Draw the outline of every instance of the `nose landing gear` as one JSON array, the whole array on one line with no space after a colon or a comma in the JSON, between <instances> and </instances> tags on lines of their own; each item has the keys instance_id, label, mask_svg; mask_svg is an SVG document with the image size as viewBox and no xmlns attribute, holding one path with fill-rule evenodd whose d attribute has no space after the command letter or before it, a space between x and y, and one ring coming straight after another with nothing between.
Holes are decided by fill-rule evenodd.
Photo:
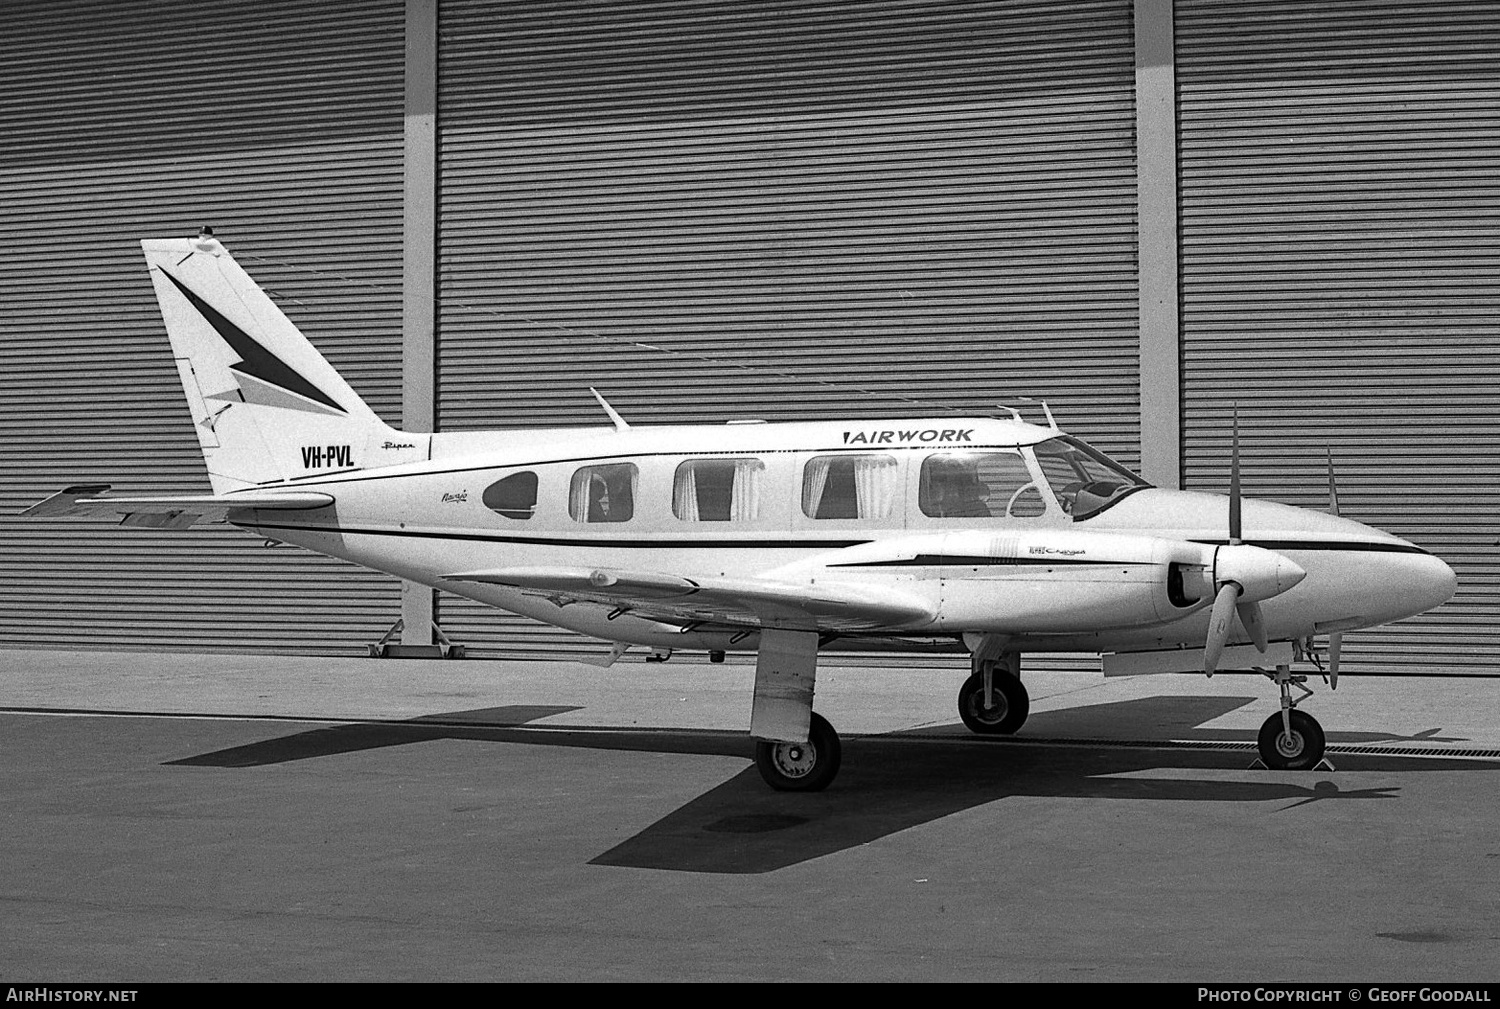
<instances>
[{"instance_id":1,"label":"nose landing gear","mask_svg":"<svg viewBox=\"0 0 1500 1009\"><path fill-rule=\"evenodd\" d=\"M987 636L975 644L971 659L971 674L962 685L958 698L959 714L966 727L978 734L1013 734L1023 725L1029 714L1029 693L1020 678L1020 652L1003 650L1005 639L995 636Z\"/></svg>"},{"instance_id":2,"label":"nose landing gear","mask_svg":"<svg viewBox=\"0 0 1500 1009\"><path fill-rule=\"evenodd\" d=\"M1269 717L1260 729L1257 742L1260 758L1267 767L1274 770L1312 770L1323 760L1326 742L1324 730L1314 717L1295 708L1298 701L1313 694L1304 686L1307 676L1291 674L1289 666L1278 665L1274 674L1266 673L1280 687L1281 711ZM1295 700L1290 696L1293 685L1303 692L1303 697Z\"/></svg>"},{"instance_id":3,"label":"nose landing gear","mask_svg":"<svg viewBox=\"0 0 1500 1009\"><path fill-rule=\"evenodd\" d=\"M976 673L967 678L961 688L958 699L959 714L966 727L977 734L1013 734L1023 725L1029 713L1029 694L1021 680L1005 672L992 672L989 677L991 684L987 685L985 673Z\"/></svg>"}]
</instances>

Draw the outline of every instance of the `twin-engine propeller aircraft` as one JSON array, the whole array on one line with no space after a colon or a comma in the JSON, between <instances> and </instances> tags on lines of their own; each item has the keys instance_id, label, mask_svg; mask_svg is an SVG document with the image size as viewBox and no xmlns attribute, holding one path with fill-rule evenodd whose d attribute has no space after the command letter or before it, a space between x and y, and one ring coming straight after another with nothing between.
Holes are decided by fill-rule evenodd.
<instances>
[{"instance_id":1,"label":"twin-engine propeller aircraft","mask_svg":"<svg viewBox=\"0 0 1500 1009\"><path fill-rule=\"evenodd\" d=\"M1273 769L1311 769L1324 754L1324 731L1297 703L1312 693L1291 662L1318 658L1314 637L1329 635L1329 685L1336 686L1340 633L1420 613L1451 598L1456 576L1444 562L1407 541L1336 515L1240 498L1237 459L1230 497L1159 489L1056 426L983 418L632 428L605 404L612 427L419 435L385 426L206 229L198 238L142 242L212 486L207 497L109 497L103 485L72 486L27 511L38 516L124 514L124 524L172 528L217 520L614 643L613 658L629 646L757 653L750 726L760 773L774 789L815 790L828 786L840 766L840 738L812 708L818 652L827 648L968 650L972 671L958 695L959 716L976 733L1014 734L1029 714L1020 658L1027 651L1103 653L1106 674L1255 668L1278 684L1282 705L1259 732L1260 757Z\"/></svg>"}]
</instances>

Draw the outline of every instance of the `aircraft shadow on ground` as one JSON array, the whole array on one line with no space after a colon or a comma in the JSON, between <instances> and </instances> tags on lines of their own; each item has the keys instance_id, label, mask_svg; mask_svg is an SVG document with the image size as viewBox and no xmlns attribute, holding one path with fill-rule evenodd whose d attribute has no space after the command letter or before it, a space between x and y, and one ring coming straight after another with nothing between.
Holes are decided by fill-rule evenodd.
<instances>
[{"instance_id":1,"label":"aircraft shadow on ground","mask_svg":"<svg viewBox=\"0 0 1500 1009\"><path fill-rule=\"evenodd\" d=\"M1159 697L1036 714L1015 740L958 736L952 739L902 735L846 737L840 778L825 793L775 793L763 783L753 765L592 860L590 864L725 874L764 873L857 846L961 811L1013 796L1209 802L1283 802L1283 809L1329 800L1397 799L1398 786L1344 790L1324 776L1263 773L1258 779L1121 777L1138 771L1244 771L1254 757L1250 751L1151 748L1150 740L1227 738L1222 730L1203 733L1196 727L1254 699L1228 697ZM578 708L559 706L509 706L429 716L406 721L339 724L169 762L178 766L247 768L428 741L453 739L605 750L753 757L753 742L741 731L532 727L527 723ZM1412 771L1500 769L1500 762L1383 755L1339 755L1339 767L1348 770ZM1076 739L1092 735L1090 728L1139 726L1136 745L1102 746L1052 738L1044 747L1033 742L1064 729ZM1390 735L1354 733L1389 740Z\"/></svg>"}]
</instances>

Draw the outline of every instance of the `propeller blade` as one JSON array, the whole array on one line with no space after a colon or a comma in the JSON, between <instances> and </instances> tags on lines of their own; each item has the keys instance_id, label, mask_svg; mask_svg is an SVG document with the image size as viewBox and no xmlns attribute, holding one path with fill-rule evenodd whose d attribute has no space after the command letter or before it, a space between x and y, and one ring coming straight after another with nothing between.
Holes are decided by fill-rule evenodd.
<instances>
[{"instance_id":1,"label":"propeller blade","mask_svg":"<svg viewBox=\"0 0 1500 1009\"><path fill-rule=\"evenodd\" d=\"M1329 634L1328 651L1328 664L1329 682L1331 689L1336 690L1338 681L1338 674L1342 636L1342 632L1335 631Z\"/></svg>"},{"instance_id":2,"label":"propeller blade","mask_svg":"<svg viewBox=\"0 0 1500 1009\"><path fill-rule=\"evenodd\" d=\"M1240 593L1240 587L1232 582L1223 584L1219 589L1213 605L1204 651L1205 663L1205 671L1210 677L1216 671L1217 665L1232 629L1235 612L1235 605Z\"/></svg>"},{"instance_id":3,"label":"propeller blade","mask_svg":"<svg viewBox=\"0 0 1500 1009\"><path fill-rule=\"evenodd\" d=\"M1231 470L1229 517L1229 540L1231 544L1239 544L1242 540L1241 503L1241 490L1237 402L1233 412Z\"/></svg>"},{"instance_id":4,"label":"propeller blade","mask_svg":"<svg viewBox=\"0 0 1500 1009\"><path fill-rule=\"evenodd\" d=\"M1334 463L1330 445L1326 446L1328 469L1328 480L1329 514L1336 516L1340 514L1337 488L1334 469Z\"/></svg>"},{"instance_id":5,"label":"propeller blade","mask_svg":"<svg viewBox=\"0 0 1500 1009\"><path fill-rule=\"evenodd\" d=\"M1268 647L1268 642L1264 619L1258 602L1251 601L1237 604L1236 611L1243 625L1246 629L1260 652L1264 653Z\"/></svg>"}]
</instances>

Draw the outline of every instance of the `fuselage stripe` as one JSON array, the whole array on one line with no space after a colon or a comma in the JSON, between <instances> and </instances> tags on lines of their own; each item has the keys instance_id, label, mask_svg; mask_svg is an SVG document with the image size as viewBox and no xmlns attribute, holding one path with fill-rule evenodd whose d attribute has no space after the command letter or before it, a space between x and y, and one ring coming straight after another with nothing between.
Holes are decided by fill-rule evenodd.
<instances>
[{"instance_id":1,"label":"fuselage stripe","mask_svg":"<svg viewBox=\"0 0 1500 1009\"><path fill-rule=\"evenodd\" d=\"M1247 539L1243 544L1274 551L1298 550L1309 551L1336 551L1426 554L1431 552L1412 544L1378 541L1271 539ZM1192 539L1187 542L1216 546L1231 545L1227 539Z\"/></svg>"},{"instance_id":2,"label":"fuselage stripe","mask_svg":"<svg viewBox=\"0 0 1500 1009\"><path fill-rule=\"evenodd\" d=\"M256 530L283 530L345 535L360 535L522 544L526 545L650 549L684 548L785 549L800 548L841 549L873 542L865 539L840 540L741 539L737 540L673 539L584 539L574 537L535 537L480 533L381 529L356 527L234 522L241 528Z\"/></svg>"},{"instance_id":3,"label":"fuselage stripe","mask_svg":"<svg viewBox=\"0 0 1500 1009\"><path fill-rule=\"evenodd\" d=\"M878 560L830 564L829 567L852 568L931 566L1042 566L1049 567L1061 565L1117 565L1130 562L1101 559L1031 557L1001 557L982 555L953 555L919 554L912 558L889 560Z\"/></svg>"},{"instance_id":4,"label":"fuselage stripe","mask_svg":"<svg viewBox=\"0 0 1500 1009\"><path fill-rule=\"evenodd\" d=\"M310 525L257 522L233 522L238 527L253 530L279 530L331 534L504 543L526 545L637 549L807 549L834 550L874 543L872 539L822 539L800 538L754 539L707 539L687 536L667 538L584 538L564 536L530 536L467 532ZM1126 563L1118 560L1051 557L1004 558L979 555L933 555L901 559L849 562L838 567L876 567L966 565L1111 565ZM1249 540L1246 544L1272 550L1379 552L1428 554L1426 550L1409 544L1365 541L1309 540ZM1197 539L1186 541L1208 545L1225 545L1229 541Z\"/></svg>"}]
</instances>

